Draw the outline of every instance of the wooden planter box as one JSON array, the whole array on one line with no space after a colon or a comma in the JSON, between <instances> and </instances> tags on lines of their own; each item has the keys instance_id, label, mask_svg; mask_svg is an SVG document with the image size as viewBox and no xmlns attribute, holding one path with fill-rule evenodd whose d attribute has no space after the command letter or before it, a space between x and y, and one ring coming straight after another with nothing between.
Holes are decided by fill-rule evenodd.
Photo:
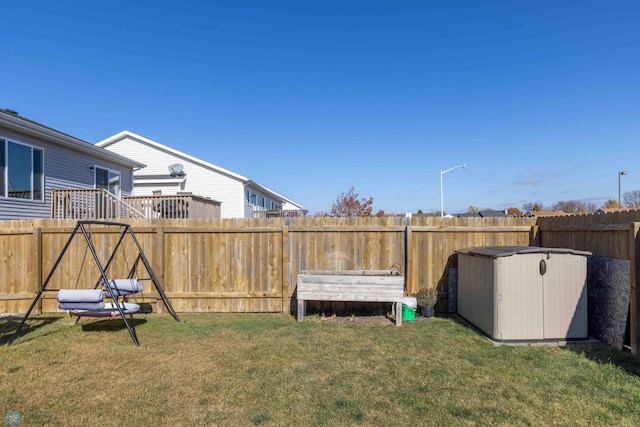
<instances>
[{"instance_id":1,"label":"wooden planter box","mask_svg":"<svg viewBox=\"0 0 640 427\"><path fill-rule=\"evenodd\" d=\"M395 303L396 325L401 326L402 300L404 296L404 277L395 271L385 270L303 270L297 277L297 297L298 303L297 318L299 322L303 320L305 312L305 301L313 300L326 301L355 302L388 302Z\"/></svg>"}]
</instances>

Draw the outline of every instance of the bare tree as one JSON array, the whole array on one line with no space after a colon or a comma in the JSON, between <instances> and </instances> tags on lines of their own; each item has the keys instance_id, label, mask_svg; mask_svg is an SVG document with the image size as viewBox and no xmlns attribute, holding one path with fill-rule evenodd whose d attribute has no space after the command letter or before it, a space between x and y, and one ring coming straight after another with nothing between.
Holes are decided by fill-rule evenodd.
<instances>
[{"instance_id":1,"label":"bare tree","mask_svg":"<svg viewBox=\"0 0 640 427\"><path fill-rule=\"evenodd\" d=\"M624 204L626 207L636 209L640 209L640 190L634 190L632 191L628 191L623 194L623 198Z\"/></svg>"},{"instance_id":2,"label":"bare tree","mask_svg":"<svg viewBox=\"0 0 640 427\"><path fill-rule=\"evenodd\" d=\"M594 213L599 209L596 203L590 202L592 203L586 203L585 207L587 213Z\"/></svg>"},{"instance_id":3,"label":"bare tree","mask_svg":"<svg viewBox=\"0 0 640 427\"><path fill-rule=\"evenodd\" d=\"M544 210L544 205L540 202L528 202L523 205L523 210L526 212L530 212Z\"/></svg>"},{"instance_id":4,"label":"bare tree","mask_svg":"<svg viewBox=\"0 0 640 427\"><path fill-rule=\"evenodd\" d=\"M481 210L477 207L472 205L468 207L467 213L470 213L475 214L479 212Z\"/></svg>"},{"instance_id":5,"label":"bare tree","mask_svg":"<svg viewBox=\"0 0 640 427\"><path fill-rule=\"evenodd\" d=\"M576 214L592 213L598 210L598 206L594 203L586 203L582 201L578 200L570 200L568 201L561 201L553 205L553 209L557 210L561 210L567 213Z\"/></svg>"},{"instance_id":6,"label":"bare tree","mask_svg":"<svg viewBox=\"0 0 640 427\"><path fill-rule=\"evenodd\" d=\"M373 208L373 198L366 199L364 198L360 198L359 194L355 193L353 185L346 194L342 193L335 201L331 209L331 215L339 217L366 217L371 216Z\"/></svg>"}]
</instances>

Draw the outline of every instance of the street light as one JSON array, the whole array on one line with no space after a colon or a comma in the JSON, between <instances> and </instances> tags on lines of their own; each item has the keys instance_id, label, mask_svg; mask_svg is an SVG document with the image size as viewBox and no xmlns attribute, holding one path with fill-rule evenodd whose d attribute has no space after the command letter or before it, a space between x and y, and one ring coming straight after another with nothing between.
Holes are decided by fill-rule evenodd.
<instances>
[{"instance_id":1,"label":"street light","mask_svg":"<svg viewBox=\"0 0 640 427\"><path fill-rule=\"evenodd\" d=\"M618 201L619 207L622 207L621 202L621 177L622 175L626 175L628 174L627 171L621 171L619 172L618 173Z\"/></svg>"},{"instance_id":2,"label":"street light","mask_svg":"<svg viewBox=\"0 0 640 427\"><path fill-rule=\"evenodd\" d=\"M440 201L441 213L441 217L444 217L443 194L443 175L455 169L460 168L466 169L468 165L464 164L463 164L452 167L446 170L440 170Z\"/></svg>"}]
</instances>

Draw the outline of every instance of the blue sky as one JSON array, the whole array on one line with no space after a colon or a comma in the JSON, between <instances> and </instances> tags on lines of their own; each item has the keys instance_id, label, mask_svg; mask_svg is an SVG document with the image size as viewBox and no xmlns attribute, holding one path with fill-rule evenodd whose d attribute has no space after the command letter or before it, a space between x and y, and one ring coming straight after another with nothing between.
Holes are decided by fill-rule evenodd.
<instances>
[{"instance_id":1,"label":"blue sky","mask_svg":"<svg viewBox=\"0 0 640 427\"><path fill-rule=\"evenodd\" d=\"M629 171L622 179L622 192L640 189L640 3L636 1L267 1L263 0L156 2L27 1L3 3L0 49L0 108L12 108L24 116L93 143L126 129L241 174L305 206L312 213L328 211L338 195L353 186L359 195L374 198L374 209L392 213L440 211L440 171L466 162L468 170L457 169L444 175L445 211L464 212L469 207L500 209L536 201L548 206L562 200L580 200L599 204L618 195L618 171Z\"/></svg>"}]
</instances>

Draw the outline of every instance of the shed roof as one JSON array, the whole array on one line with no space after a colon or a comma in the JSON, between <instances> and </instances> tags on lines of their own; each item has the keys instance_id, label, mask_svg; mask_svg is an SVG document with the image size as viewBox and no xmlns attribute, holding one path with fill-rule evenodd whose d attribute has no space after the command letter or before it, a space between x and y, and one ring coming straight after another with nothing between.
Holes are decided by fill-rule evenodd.
<instances>
[{"instance_id":1,"label":"shed roof","mask_svg":"<svg viewBox=\"0 0 640 427\"><path fill-rule=\"evenodd\" d=\"M552 248L532 246L486 246L484 247L475 247L457 250L456 252L462 254L475 255L489 257L493 258L504 257L520 254L540 253L547 254L554 253L559 254L563 254L567 253L572 254L589 256L591 252L575 250L568 248Z\"/></svg>"}]
</instances>

